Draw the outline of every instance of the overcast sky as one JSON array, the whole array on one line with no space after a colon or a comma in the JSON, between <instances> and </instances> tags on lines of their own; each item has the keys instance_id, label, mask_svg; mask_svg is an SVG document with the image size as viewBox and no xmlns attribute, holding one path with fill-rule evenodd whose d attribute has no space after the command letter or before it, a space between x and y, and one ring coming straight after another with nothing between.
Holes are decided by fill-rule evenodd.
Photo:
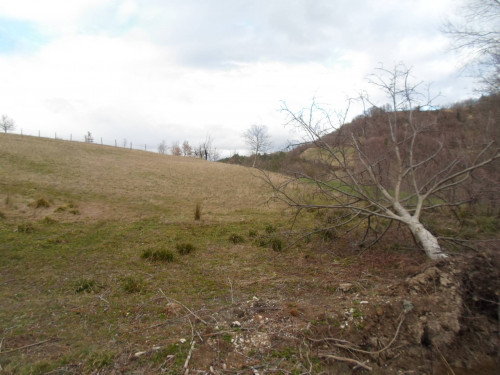
<instances>
[{"instance_id":1,"label":"overcast sky","mask_svg":"<svg viewBox=\"0 0 500 375\"><path fill-rule=\"evenodd\" d=\"M0 114L6 114L16 121L18 133L55 137L82 140L87 130L107 144L122 143L125 138L138 148L156 149L161 140L171 143L186 140L195 145L209 135L224 157L234 150L245 150L242 133L253 124L267 124L276 150L295 136L284 126L285 118L279 110L284 100L292 110L308 106L313 98L334 108L343 108L345 98L354 96L361 90L370 90L365 79L381 63L390 68L400 61L412 67L415 78L432 84L433 93L442 95L436 102L443 104L473 97L473 81L462 72L462 62L458 55L448 51L449 40L439 31L443 22L454 15L460 2L455 0L100 0L0 0Z\"/></svg>"}]
</instances>

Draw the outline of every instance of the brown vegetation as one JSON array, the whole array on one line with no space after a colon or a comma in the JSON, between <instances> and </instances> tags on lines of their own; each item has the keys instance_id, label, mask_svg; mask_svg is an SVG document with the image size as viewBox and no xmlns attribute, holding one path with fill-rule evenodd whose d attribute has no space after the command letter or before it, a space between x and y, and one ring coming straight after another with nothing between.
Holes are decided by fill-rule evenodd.
<instances>
[{"instance_id":1,"label":"brown vegetation","mask_svg":"<svg viewBox=\"0 0 500 375\"><path fill-rule=\"evenodd\" d=\"M267 373L338 374L367 373L394 374L417 372L429 374L472 373L493 374L498 364L498 315L498 260L494 242L482 241L483 256L471 258L458 252L454 259L462 266L453 268L447 263L430 263L416 250L408 233L394 226L386 237L367 252L356 247L361 231L339 239L333 232L318 232L298 241L289 235L289 217L279 205L264 205L270 194L248 168L96 145L8 135L0 137L0 212L0 348L0 371L7 374L53 374L186 373L243 374ZM475 240L481 239L487 227L496 231L497 223L476 225L469 211L460 213ZM314 226L317 219L330 220L328 216L309 211L300 224ZM197 202L204 204L201 220L195 222L193 214ZM449 218L439 216L436 225L447 226ZM36 206L42 199L50 204Z\"/></svg>"}]
</instances>

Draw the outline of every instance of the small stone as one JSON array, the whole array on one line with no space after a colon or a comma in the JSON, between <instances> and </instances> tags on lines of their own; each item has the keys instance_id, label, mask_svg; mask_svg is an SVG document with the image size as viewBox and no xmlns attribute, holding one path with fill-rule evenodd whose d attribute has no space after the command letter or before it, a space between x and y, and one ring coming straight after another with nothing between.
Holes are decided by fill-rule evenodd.
<instances>
[{"instance_id":1,"label":"small stone","mask_svg":"<svg viewBox=\"0 0 500 375\"><path fill-rule=\"evenodd\" d=\"M408 300L404 300L403 303L403 309L405 313L411 311L414 307L413 303L412 302Z\"/></svg>"},{"instance_id":2,"label":"small stone","mask_svg":"<svg viewBox=\"0 0 500 375\"><path fill-rule=\"evenodd\" d=\"M187 340L183 338L182 337L179 341L183 344L186 343Z\"/></svg>"},{"instance_id":3,"label":"small stone","mask_svg":"<svg viewBox=\"0 0 500 375\"><path fill-rule=\"evenodd\" d=\"M255 296L253 296L252 300L255 301L259 301L259 298Z\"/></svg>"},{"instance_id":4,"label":"small stone","mask_svg":"<svg viewBox=\"0 0 500 375\"><path fill-rule=\"evenodd\" d=\"M360 304L367 304L370 302L368 301L360 301Z\"/></svg>"},{"instance_id":5,"label":"small stone","mask_svg":"<svg viewBox=\"0 0 500 375\"><path fill-rule=\"evenodd\" d=\"M238 321L234 321L231 323L231 327L234 328L239 328L241 327L241 323Z\"/></svg>"},{"instance_id":6,"label":"small stone","mask_svg":"<svg viewBox=\"0 0 500 375\"><path fill-rule=\"evenodd\" d=\"M139 357L147 353L146 351L141 351L143 352L136 352L134 355L135 357Z\"/></svg>"},{"instance_id":7,"label":"small stone","mask_svg":"<svg viewBox=\"0 0 500 375\"><path fill-rule=\"evenodd\" d=\"M347 292L352 289L352 286L354 286L350 283L341 283L340 285L339 283L338 289L342 291L343 292Z\"/></svg>"}]
</instances>

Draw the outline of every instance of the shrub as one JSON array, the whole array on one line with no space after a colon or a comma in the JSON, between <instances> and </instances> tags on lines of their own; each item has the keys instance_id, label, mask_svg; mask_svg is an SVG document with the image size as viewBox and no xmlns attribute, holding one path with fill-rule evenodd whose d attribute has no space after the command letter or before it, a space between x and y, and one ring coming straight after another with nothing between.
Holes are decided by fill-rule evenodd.
<instances>
[{"instance_id":1,"label":"shrub","mask_svg":"<svg viewBox=\"0 0 500 375\"><path fill-rule=\"evenodd\" d=\"M277 228L271 224L266 224L265 229L266 233L270 234L276 232Z\"/></svg>"},{"instance_id":2,"label":"shrub","mask_svg":"<svg viewBox=\"0 0 500 375\"><path fill-rule=\"evenodd\" d=\"M252 238L256 237L258 233L257 230L253 229L249 229L248 234L249 237Z\"/></svg>"},{"instance_id":3,"label":"shrub","mask_svg":"<svg viewBox=\"0 0 500 375\"><path fill-rule=\"evenodd\" d=\"M177 244L176 247L177 250L180 255L185 255L190 253L194 251L195 249L194 245L193 245L190 243L180 243L182 244Z\"/></svg>"},{"instance_id":4,"label":"shrub","mask_svg":"<svg viewBox=\"0 0 500 375\"><path fill-rule=\"evenodd\" d=\"M153 251L151 249L147 249L146 251L145 249L141 255L141 258L145 259L149 259L152 258Z\"/></svg>"},{"instance_id":5,"label":"shrub","mask_svg":"<svg viewBox=\"0 0 500 375\"><path fill-rule=\"evenodd\" d=\"M324 229L321 233L323 241L327 242L332 240L336 238L336 234L334 230L332 229Z\"/></svg>"},{"instance_id":6,"label":"shrub","mask_svg":"<svg viewBox=\"0 0 500 375\"><path fill-rule=\"evenodd\" d=\"M163 249L152 251L154 250L148 249L144 251L143 252L141 256L143 259L147 259L153 261L169 262L173 262L174 258L174 254L170 251Z\"/></svg>"},{"instance_id":7,"label":"shrub","mask_svg":"<svg viewBox=\"0 0 500 375\"><path fill-rule=\"evenodd\" d=\"M32 224L30 223L27 223L23 224L19 224L17 228L17 231L20 233L30 233L34 232L34 228Z\"/></svg>"},{"instance_id":8,"label":"shrub","mask_svg":"<svg viewBox=\"0 0 500 375\"><path fill-rule=\"evenodd\" d=\"M271 238L269 242L271 246L274 251L278 252L282 251L283 247L283 245L282 240L276 237L272 238Z\"/></svg>"},{"instance_id":9,"label":"shrub","mask_svg":"<svg viewBox=\"0 0 500 375\"><path fill-rule=\"evenodd\" d=\"M263 237L258 237L254 242L255 245L260 247L264 247L268 245L268 241L267 239Z\"/></svg>"},{"instance_id":10,"label":"shrub","mask_svg":"<svg viewBox=\"0 0 500 375\"><path fill-rule=\"evenodd\" d=\"M154 254L153 259L159 261L169 262L173 262L174 258L174 254L170 251L165 250L161 250L155 253Z\"/></svg>"},{"instance_id":11,"label":"shrub","mask_svg":"<svg viewBox=\"0 0 500 375\"><path fill-rule=\"evenodd\" d=\"M242 243L244 242L244 238L242 236L235 234L231 234L229 237L229 241L233 243L234 244Z\"/></svg>"},{"instance_id":12,"label":"shrub","mask_svg":"<svg viewBox=\"0 0 500 375\"><path fill-rule=\"evenodd\" d=\"M63 212L67 211L70 213L74 215L79 215L80 213L80 212L77 207L72 203L70 203L65 206L61 206L56 209L55 212Z\"/></svg>"},{"instance_id":13,"label":"shrub","mask_svg":"<svg viewBox=\"0 0 500 375\"><path fill-rule=\"evenodd\" d=\"M58 222L54 219L50 217L47 216L41 221L45 224L54 224Z\"/></svg>"},{"instance_id":14,"label":"shrub","mask_svg":"<svg viewBox=\"0 0 500 375\"><path fill-rule=\"evenodd\" d=\"M474 221L480 231L486 233L496 233L498 230L498 222L497 218L490 216L478 216L474 218Z\"/></svg>"},{"instance_id":15,"label":"shrub","mask_svg":"<svg viewBox=\"0 0 500 375\"><path fill-rule=\"evenodd\" d=\"M126 293L135 293L140 292L143 290L144 286L144 282L141 278L137 279L131 276L126 276L128 277L125 277L121 280L122 288Z\"/></svg>"},{"instance_id":16,"label":"shrub","mask_svg":"<svg viewBox=\"0 0 500 375\"><path fill-rule=\"evenodd\" d=\"M78 293L84 293L82 292L90 293L95 292L102 288L102 286L97 283L98 282L93 279L81 278L75 282L75 292Z\"/></svg>"},{"instance_id":17,"label":"shrub","mask_svg":"<svg viewBox=\"0 0 500 375\"><path fill-rule=\"evenodd\" d=\"M194 216L194 219L197 221L201 220L201 203L197 202L196 204Z\"/></svg>"},{"instance_id":18,"label":"shrub","mask_svg":"<svg viewBox=\"0 0 500 375\"><path fill-rule=\"evenodd\" d=\"M44 198L40 198L34 203L34 207L37 208L45 208L50 207L50 203L45 199Z\"/></svg>"}]
</instances>

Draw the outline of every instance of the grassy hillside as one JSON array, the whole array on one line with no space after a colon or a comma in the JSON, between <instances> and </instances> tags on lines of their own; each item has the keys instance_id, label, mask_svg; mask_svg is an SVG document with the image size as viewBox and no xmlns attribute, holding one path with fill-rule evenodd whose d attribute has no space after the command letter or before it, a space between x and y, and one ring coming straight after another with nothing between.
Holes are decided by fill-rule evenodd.
<instances>
[{"instance_id":1,"label":"grassy hillside","mask_svg":"<svg viewBox=\"0 0 500 375\"><path fill-rule=\"evenodd\" d=\"M225 166L193 158L175 157L113 147L2 134L0 138L0 171L3 183L0 199L12 202L1 210L8 216L20 217L33 215L37 217L54 210L30 210L28 206L32 201L41 198L51 201L51 206L63 206L71 202L77 205L80 213L74 220L89 219L108 219L131 220L157 215L168 221L179 222L192 219L196 203L202 203L204 220L211 221L233 220L235 214L241 214L240 219L246 219L262 213L265 197L260 181L252 176L248 169L235 166Z\"/></svg>"},{"instance_id":2,"label":"grassy hillside","mask_svg":"<svg viewBox=\"0 0 500 375\"><path fill-rule=\"evenodd\" d=\"M135 350L172 341L177 342L182 335L178 321L172 322L173 331L165 335L166 318L172 318L165 308L169 301L161 301L160 289L170 296L198 307L213 300L216 305L228 295L229 280L250 284L262 277L272 275L274 266L263 263L256 266L254 257L272 258L272 249L257 247L249 254L250 244L234 247L234 242L249 242L279 224L281 211L265 204L267 191L247 168L219 164L191 158L174 157L111 147L2 134L0 138L0 276L0 321L3 352L12 353L0 358L4 371L16 373L39 373L71 363L82 364L79 371L88 372L112 362L126 350ZM141 257L149 251L158 254L173 253L173 262L155 261ZM28 352L13 349L45 340L51 342ZM195 247L192 254L180 255L177 247L185 244ZM201 221L194 221L196 203L201 203Z\"/></svg>"},{"instance_id":3,"label":"grassy hillside","mask_svg":"<svg viewBox=\"0 0 500 375\"><path fill-rule=\"evenodd\" d=\"M283 373L290 374L351 373L354 363L344 360L352 354L323 340L326 336L361 344L366 350L384 350L378 361L365 362L386 374L422 367L426 371L441 366L422 344L418 331L423 327L417 314L402 318L403 299L411 299L415 306L425 306L426 316L444 316L441 310L451 308L434 296L437 286L425 286L410 295L402 280L418 272L426 259L414 249L406 233L396 233L376 248L360 254L350 251L352 239L333 238L330 232L307 237L289 248L290 219L281 206L266 204L271 192L245 167L97 145L0 134L0 374L154 374L158 373L179 374L189 368L192 372L226 374ZM194 220L196 204L201 203L201 220ZM413 351L401 352L396 348L407 345ZM440 353L449 356L443 343ZM393 350L383 346L397 342ZM333 353L342 360L327 359Z\"/></svg>"}]
</instances>

